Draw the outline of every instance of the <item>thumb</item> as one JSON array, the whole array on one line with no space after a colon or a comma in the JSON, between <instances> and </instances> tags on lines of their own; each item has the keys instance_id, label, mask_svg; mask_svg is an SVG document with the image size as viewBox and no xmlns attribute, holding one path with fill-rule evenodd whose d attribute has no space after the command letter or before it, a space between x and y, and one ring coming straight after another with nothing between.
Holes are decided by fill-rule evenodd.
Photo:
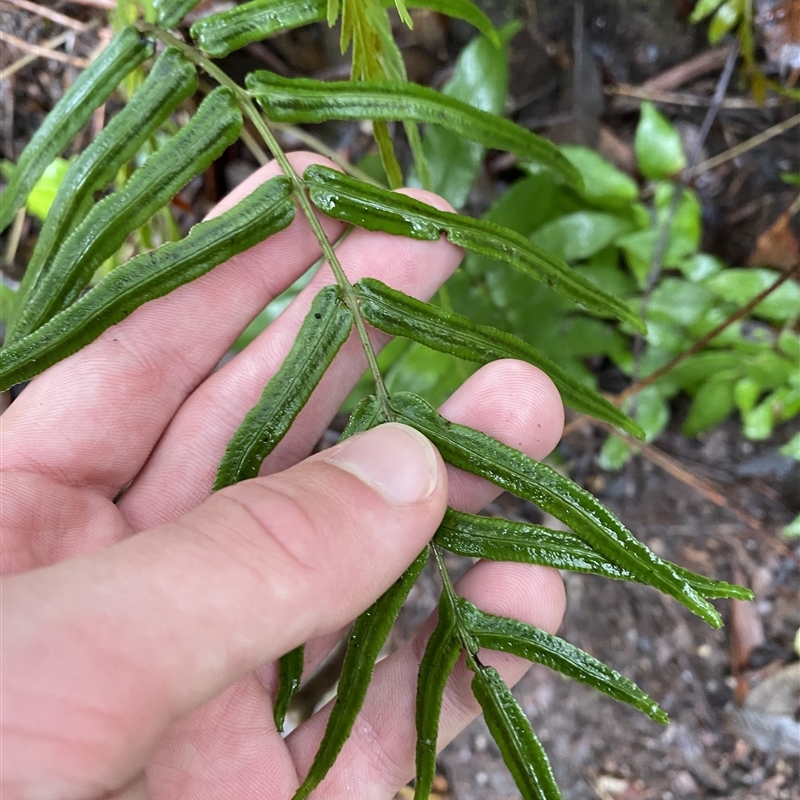
<instances>
[{"instance_id":1,"label":"thumb","mask_svg":"<svg viewBox=\"0 0 800 800\"><path fill-rule=\"evenodd\" d=\"M98 553L3 581L4 752L22 783L44 773L65 789L73 781L115 786L134 776L169 723L212 697L261 664L275 658L314 636L338 629L359 614L400 576L436 531L447 502L446 470L435 447L417 431L399 424L386 424L316 455L282 473L248 481L218 492L180 521L138 535ZM75 737L75 748L64 747L65 730Z\"/></svg>"}]
</instances>

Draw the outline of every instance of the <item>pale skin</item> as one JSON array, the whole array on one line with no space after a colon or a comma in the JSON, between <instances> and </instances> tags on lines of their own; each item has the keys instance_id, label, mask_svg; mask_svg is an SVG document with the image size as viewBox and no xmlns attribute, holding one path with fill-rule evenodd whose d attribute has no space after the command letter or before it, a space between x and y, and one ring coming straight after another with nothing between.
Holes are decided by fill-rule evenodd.
<instances>
[{"instance_id":1,"label":"pale skin","mask_svg":"<svg viewBox=\"0 0 800 800\"><path fill-rule=\"evenodd\" d=\"M328 716L325 708L283 739L272 724L277 657L306 641L308 671L321 661L346 626L398 578L432 536L447 504L475 513L498 493L489 483L445 465L431 444L404 426L384 426L315 456L307 456L366 366L358 340L351 336L285 440L265 463L261 476L209 497L213 478L227 442L285 356L315 292L333 279L324 269L272 327L220 371L209 373L252 317L320 256L319 247L300 213L288 229L165 298L146 304L89 346L37 377L2 417L2 771L0 791L6 800L187 799L289 800L311 764ZM411 641L378 665L362 712L339 760L313 796L319 800L388 800L413 776L415 679L419 660L435 620L431 617ZM440 412L541 459L555 446L564 424L562 403L552 382L534 367L518 362L498 362L482 368L445 403ZM446 241L422 242L358 230L336 250L351 281L370 274L416 297L429 298L459 263L462 253ZM538 567L480 562L457 585L457 591L484 609L556 631L564 611L564 591L558 572ZM439 743L444 746L478 714L465 664L459 662L445 692ZM515 657L487 652L480 657L514 684L529 666ZM279 170L270 163L220 204L225 208ZM292 160L298 172L320 157L294 153ZM331 240L342 232L341 223L320 218ZM415 191L415 195L444 207L440 199Z\"/></svg>"}]
</instances>

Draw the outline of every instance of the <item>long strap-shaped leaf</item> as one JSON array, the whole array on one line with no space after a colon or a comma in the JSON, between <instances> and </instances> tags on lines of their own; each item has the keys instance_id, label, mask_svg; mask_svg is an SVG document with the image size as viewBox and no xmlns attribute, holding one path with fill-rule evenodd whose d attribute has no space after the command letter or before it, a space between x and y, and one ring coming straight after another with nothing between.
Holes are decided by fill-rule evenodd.
<instances>
[{"instance_id":1,"label":"long strap-shaped leaf","mask_svg":"<svg viewBox=\"0 0 800 800\"><path fill-rule=\"evenodd\" d=\"M22 336L30 333L77 298L97 268L120 247L129 234L145 222L164 205L195 175L203 171L232 143L237 139L243 123L233 92L221 86L207 96L189 123L136 170L124 187L96 204L83 221L67 238L33 291L27 306L23 309L15 328L16 334Z\"/></svg>"},{"instance_id":2,"label":"long strap-shaped leaf","mask_svg":"<svg viewBox=\"0 0 800 800\"><path fill-rule=\"evenodd\" d=\"M200 3L200 0L153 0L153 8L157 14L156 22L160 27L167 28L174 27L187 14Z\"/></svg>"},{"instance_id":3,"label":"long strap-shaped leaf","mask_svg":"<svg viewBox=\"0 0 800 800\"><path fill-rule=\"evenodd\" d=\"M357 619L351 632L338 686L337 696L321 742L307 776L295 794L293 800L305 800L326 776L351 732L357 716L363 704L377 659L400 609L426 563L428 552L426 548L415 560L397 582Z\"/></svg>"},{"instance_id":4,"label":"long strap-shaped leaf","mask_svg":"<svg viewBox=\"0 0 800 800\"><path fill-rule=\"evenodd\" d=\"M312 202L326 214L369 230L378 230L422 240L436 240L444 233L451 242L479 254L505 262L532 278L544 282L570 299L600 314L616 316L644 332L644 323L619 299L599 289L560 259L533 245L529 240L513 231L486 221L439 210L411 197L381 189L347 177L334 170L315 165L308 168L304 175Z\"/></svg>"},{"instance_id":5,"label":"long strap-shaped leaf","mask_svg":"<svg viewBox=\"0 0 800 800\"><path fill-rule=\"evenodd\" d=\"M279 32L326 20L329 0L254 0L226 11L211 15L195 22L191 29L192 37L204 51L215 57L222 57L254 41L259 41ZM493 41L497 40L497 34L488 17L468 0L409 0L406 5L410 7L426 8L468 21ZM162 5L176 0L154 0ZM384 5L389 5L393 0L384 0Z\"/></svg>"},{"instance_id":6,"label":"long strap-shaped leaf","mask_svg":"<svg viewBox=\"0 0 800 800\"><path fill-rule=\"evenodd\" d=\"M277 694L273 709L273 714L277 729L283 731L286 713L293 696L300 688L304 664L304 647L300 646L279 659L279 678ZM346 427L340 436L339 443L353 435L370 429L380 422L380 406L374 394L362 399L353 411Z\"/></svg>"},{"instance_id":7,"label":"long strap-shaped leaf","mask_svg":"<svg viewBox=\"0 0 800 800\"><path fill-rule=\"evenodd\" d=\"M642 438L644 434L639 425L607 400L586 386L527 343L510 334L488 326L477 325L466 317L411 297L375 279L363 278L356 285L362 312L367 321L378 329L396 336L403 336L438 351L448 353L463 359L485 364L498 359L511 358L526 361L545 371L557 386L565 403L578 411L606 421Z\"/></svg>"},{"instance_id":8,"label":"long strap-shaped leaf","mask_svg":"<svg viewBox=\"0 0 800 800\"><path fill-rule=\"evenodd\" d=\"M438 124L470 140L486 146L509 151L521 158L550 168L576 187L582 187L581 175L553 144L508 120L487 112L418 84L383 81L348 81L332 82L301 78L285 78L266 71L256 71L247 76L246 85L271 120L290 123L313 123L336 119L344 120L403 121Z\"/></svg>"},{"instance_id":9,"label":"long strap-shaped leaf","mask_svg":"<svg viewBox=\"0 0 800 800\"><path fill-rule=\"evenodd\" d=\"M219 216L195 226L186 238L141 255L115 269L83 297L27 337L3 348L0 352L0 386L4 389L34 376L97 338L104 330L123 319L147 301L166 295L178 287L203 275L214 267L286 227L292 221L295 212L290 181L284 177L276 177L259 187L235 206Z\"/></svg>"},{"instance_id":10,"label":"long strap-shaped leaf","mask_svg":"<svg viewBox=\"0 0 800 800\"><path fill-rule=\"evenodd\" d=\"M667 725L669 718L656 702L630 680L585 652L558 637L520 621L485 613L466 600L459 598L458 603L459 612L468 632L475 638L480 647L511 653L537 663L544 664L552 669L577 681L591 686L616 700L630 704L656 721Z\"/></svg>"},{"instance_id":11,"label":"long strap-shaped leaf","mask_svg":"<svg viewBox=\"0 0 800 800\"><path fill-rule=\"evenodd\" d=\"M276 727L279 732L284 732L285 718L292 698L300 688L305 658L305 645L300 645L279 659L278 689L273 707L273 716Z\"/></svg>"},{"instance_id":12,"label":"long strap-shaped leaf","mask_svg":"<svg viewBox=\"0 0 800 800\"><path fill-rule=\"evenodd\" d=\"M281 440L327 370L341 346L348 338L353 322L352 314L343 301L338 287L332 285L324 288L316 295L291 349L278 371L267 384L257 405L249 412L229 443L219 468L214 485L215 491L243 480L255 477L263 460Z\"/></svg>"},{"instance_id":13,"label":"long strap-shaped leaf","mask_svg":"<svg viewBox=\"0 0 800 800\"><path fill-rule=\"evenodd\" d=\"M95 109L102 105L123 78L153 53L152 43L130 25L123 29L89 67L81 73L74 83L61 98L36 132L20 157L7 187L0 197L0 232L7 227L14 215L25 202L33 186L48 166L90 118Z\"/></svg>"},{"instance_id":14,"label":"long strap-shaped leaf","mask_svg":"<svg viewBox=\"0 0 800 800\"><path fill-rule=\"evenodd\" d=\"M721 627L721 618L714 608L666 563L632 535L615 516L589 493L548 467L482 433L446 420L421 398L410 393L400 393L392 397L392 405L400 421L411 425L430 438L446 461L457 467L489 479L498 486L534 503L566 524L597 551L633 574L637 579L674 597L714 627Z\"/></svg>"},{"instance_id":15,"label":"long strap-shaped leaf","mask_svg":"<svg viewBox=\"0 0 800 800\"><path fill-rule=\"evenodd\" d=\"M638 581L637 576L603 556L571 532L551 530L534 524L468 514L448 508L433 541L443 548L460 555L494 560L536 564L575 572L593 574L619 580ZM743 587L698 575L671 562L665 562L705 599L722 598L753 599L753 592Z\"/></svg>"},{"instance_id":16,"label":"long strap-shaped leaf","mask_svg":"<svg viewBox=\"0 0 800 800\"><path fill-rule=\"evenodd\" d=\"M445 686L461 651L462 646L456 625L455 613L447 593L443 591L439 605L439 617L437 625L427 644L418 672L416 704L416 771L414 800L429 800L435 775L439 722Z\"/></svg>"},{"instance_id":17,"label":"long strap-shaped leaf","mask_svg":"<svg viewBox=\"0 0 800 800\"><path fill-rule=\"evenodd\" d=\"M94 200L94 193L105 188L113 179L122 165L129 161L147 139L182 101L193 94L197 86L195 66L175 48L168 48L157 60L145 81L130 101L109 123L97 137L69 168L49 210L24 276L17 298L17 309L27 306L30 295L48 261L67 236L82 220ZM7 332L7 340L13 339L13 324Z\"/></svg>"},{"instance_id":18,"label":"long strap-shaped leaf","mask_svg":"<svg viewBox=\"0 0 800 800\"><path fill-rule=\"evenodd\" d=\"M473 661L470 665L475 674L472 684L473 693L483 710L485 721L524 800L561 800L561 795L555 780L546 754L534 733L527 718L503 680L494 668L477 664Z\"/></svg>"}]
</instances>

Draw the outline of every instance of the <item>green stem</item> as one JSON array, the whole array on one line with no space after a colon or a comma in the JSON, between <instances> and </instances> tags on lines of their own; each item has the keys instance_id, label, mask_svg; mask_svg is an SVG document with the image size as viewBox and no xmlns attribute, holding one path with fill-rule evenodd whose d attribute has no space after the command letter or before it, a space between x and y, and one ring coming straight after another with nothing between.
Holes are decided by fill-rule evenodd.
<instances>
[{"instance_id":1,"label":"green stem","mask_svg":"<svg viewBox=\"0 0 800 800\"><path fill-rule=\"evenodd\" d=\"M286 176L292 181L295 197L305 215L341 290L346 304L352 312L358 336L361 342L376 389L376 393L385 419L390 422L395 417L389 401L389 397L354 291L324 231L307 194L302 179L294 169L263 117L258 111L248 93L212 62L198 53L196 49L165 31L147 22L140 22L136 25L141 31L157 37L164 43L178 48L194 63L220 84L234 92L242 110L254 125Z\"/></svg>"},{"instance_id":2,"label":"green stem","mask_svg":"<svg viewBox=\"0 0 800 800\"><path fill-rule=\"evenodd\" d=\"M479 648L477 648L474 640L463 623L457 604L458 597L446 567L441 549L431 541L429 548L435 559L445 594L452 608L459 637L466 654L467 665L473 672L477 672L481 665L477 657Z\"/></svg>"}]
</instances>

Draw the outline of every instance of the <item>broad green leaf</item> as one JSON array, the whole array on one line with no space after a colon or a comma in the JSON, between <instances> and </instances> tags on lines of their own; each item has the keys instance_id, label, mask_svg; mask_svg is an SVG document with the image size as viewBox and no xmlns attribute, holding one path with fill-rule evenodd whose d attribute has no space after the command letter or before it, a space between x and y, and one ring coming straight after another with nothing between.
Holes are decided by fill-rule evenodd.
<instances>
[{"instance_id":1,"label":"broad green leaf","mask_svg":"<svg viewBox=\"0 0 800 800\"><path fill-rule=\"evenodd\" d=\"M778 450L783 455L784 455L794 459L800 462L800 431L795 433L789 441Z\"/></svg>"},{"instance_id":2,"label":"broad green leaf","mask_svg":"<svg viewBox=\"0 0 800 800\"><path fill-rule=\"evenodd\" d=\"M725 0L699 0L689 18L690 22L696 23L704 19L714 13Z\"/></svg>"},{"instance_id":3,"label":"broad green leaf","mask_svg":"<svg viewBox=\"0 0 800 800\"><path fill-rule=\"evenodd\" d=\"M454 355L459 358L484 364L503 358L512 358L526 361L540 368L550 376L560 391L564 402L582 413L587 413L609 422L638 436L643 432L622 412L605 399L582 384L525 342L511 335L487 326L475 325L467 318L412 298L372 278L364 278L356 284L362 312L369 323L391 335L406 337L433 349Z\"/></svg>"},{"instance_id":4,"label":"broad green leaf","mask_svg":"<svg viewBox=\"0 0 800 800\"><path fill-rule=\"evenodd\" d=\"M246 479L256 477L262 462L281 440L323 376L343 343L347 340L353 323L352 314L344 303L336 286L327 286L317 294L289 353L277 372L266 386L258 403L247 415L227 446L214 483L214 491Z\"/></svg>"},{"instance_id":5,"label":"broad green leaf","mask_svg":"<svg viewBox=\"0 0 800 800\"><path fill-rule=\"evenodd\" d=\"M601 291L561 261L542 251L519 234L485 221L438 210L416 199L368 185L321 166L310 166L304 175L312 202L326 214L370 230L379 230L418 239L437 240L443 232L451 242L481 255L501 260L536 280L541 280L565 296L600 314L611 314L630 323L639 330L645 331L643 323L622 301Z\"/></svg>"},{"instance_id":6,"label":"broad green leaf","mask_svg":"<svg viewBox=\"0 0 800 800\"><path fill-rule=\"evenodd\" d=\"M609 208L627 208L638 196L638 187L633 178L618 169L592 149L582 146L564 145L559 148L581 174L583 179L583 196L592 203Z\"/></svg>"},{"instance_id":7,"label":"broad green leaf","mask_svg":"<svg viewBox=\"0 0 800 800\"><path fill-rule=\"evenodd\" d=\"M445 352L430 349L415 342L409 342L407 347L397 358L385 374L385 386L390 393L406 391L410 391L421 396L435 407L446 401L477 368L474 364L469 364Z\"/></svg>"},{"instance_id":8,"label":"broad green leaf","mask_svg":"<svg viewBox=\"0 0 800 800\"><path fill-rule=\"evenodd\" d=\"M105 330L123 319L145 302L165 295L287 226L292 221L295 212L290 181L282 176L265 183L231 209L212 219L196 225L185 239L163 245L153 252L142 254L114 270L79 300L31 334L3 348L0 369L0 384L4 389L30 378L94 340Z\"/></svg>"},{"instance_id":9,"label":"broad green leaf","mask_svg":"<svg viewBox=\"0 0 800 800\"><path fill-rule=\"evenodd\" d=\"M31 292L36 285L42 272L47 270L48 264L70 232L83 220L94 202L94 194L103 189L113 180L119 169L135 155L141 146L168 117L177 106L196 90L197 76L193 65L175 48L167 48L153 66L147 78L131 99L69 168L39 236L20 288L20 309L30 301ZM13 327L9 332L9 339L13 334Z\"/></svg>"},{"instance_id":10,"label":"broad green leaf","mask_svg":"<svg viewBox=\"0 0 800 800\"><path fill-rule=\"evenodd\" d=\"M663 379L666 383L675 385L678 389L683 389L693 395L709 377L724 372L730 372L738 374L742 366L742 359L740 354L727 350L722 351L705 351L689 357L674 367Z\"/></svg>"},{"instance_id":11,"label":"broad green leaf","mask_svg":"<svg viewBox=\"0 0 800 800\"><path fill-rule=\"evenodd\" d=\"M508 150L520 158L544 164L575 186L581 186L580 174L553 144L506 119L477 109L468 104L417 84L382 81L350 81L330 82L299 78L284 78L263 70L247 75L246 86L271 120L292 123L314 123L333 119L350 120L407 121L436 123L468 139L488 147Z\"/></svg>"},{"instance_id":12,"label":"broad green leaf","mask_svg":"<svg viewBox=\"0 0 800 800\"><path fill-rule=\"evenodd\" d=\"M670 409L659 386L648 386L627 401L624 407L627 412L631 413L644 432L646 442L652 442L666 427L670 418ZM604 444L598 460L601 468L613 471L620 468L627 461L628 445L618 437L610 435ZM635 413L630 412L635 406ZM619 453L617 459L612 458ZM622 458L623 452L627 457Z\"/></svg>"},{"instance_id":13,"label":"broad green leaf","mask_svg":"<svg viewBox=\"0 0 800 800\"><path fill-rule=\"evenodd\" d=\"M776 420L772 402L768 396L762 403L743 415L742 420L743 424L742 431L746 438L755 441L762 441L767 438L772 434Z\"/></svg>"},{"instance_id":14,"label":"broad green leaf","mask_svg":"<svg viewBox=\"0 0 800 800\"><path fill-rule=\"evenodd\" d=\"M416 763L414 800L429 800L436 771L436 761L439 723L445 686L461 651L461 644L456 623L455 610L446 592L442 592L439 604L439 617L437 625L428 642L419 667L417 686L416 709Z\"/></svg>"},{"instance_id":15,"label":"broad green leaf","mask_svg":"<svg viewBox=\"0 0 800 800\"><path fill-rule=\"evenodd\" d=\"M667 277L662 279L653 291L648 304L648 318L658 322L671 322L686 328L704 317L718 301L713 292L702 285L691 283L683 279L672 277Z\"/></svg>"},{"instance_id":16,"label":"broad green leaf","mask_svg":"<svg viewBox=\"0 0 800 800\"><path fill-rule=\"evenodd\" d=\"M587 259L614 242L621 236L633 231L633 224L624 217L604 212L590 211L579 211L558 218L547 223L532 234L530 238L537 246L570 262Z\"/></svg>"},{"instance_id":17,"label":"broad green leaf","mask_svg":"<svg viewBox=\"0 0 800 800\"><path fill-rule=\"evenodd\" d=\"M737 381L734 387L734 399L739 413L743 415L753 410L759 398L763 392L761 384L756 380L749 376L745 376Z\"/></svg>"},{"instance_id":18,"label":"broad green leaf","mask_svg":"<svg viewBox=\"0 0 800 800\"><path fill-rule=\"evenodd\" d=\"M497 671L493 668L474 663L470 666L476 674L472 682L472 690L482 709L486 723L524 800L561 800L561 795L556 783L546 754L534 733L526 716Z\"/></svg>"},{"instance_id":19,"label":"broad green leaf","mask_svg":"<svg viewBox=\"0 0 800 800\"><path fill-rule=\"evenodd\" d=\"M152 0L152 5L157 14L156 22L160 27L167 28L171 28L175 26L192 10L200 3L200 0Z\"/></svg>"},{"instance_id":20,"label":"broad green leaf","mask_svg":"<svg viewBox=\"0 0 800 800\"><path fill-rule=\"evenodd\" d=\"M682 431L686 436L693 437L718 425L735 409L734 387L739 373L725 371L713 375L701 385L694 396L688 415L682 426Z\"/></svg>"},{"instance_id":21,"label":"broad green leaf","mask_svg":"<svg viewBox=\"0 0 800 800\"><path fill-rule=\"evenodd\" d=\"M800 538L800 514L794 518L793 521L781 529L781 536L788 538ZM800 637L796 636L795 643ZM796 645L796 649L798 649L797 644Z\"/></svg>"},{"instance_id":22,"label":"broad green leaf","mask_svg":"<svg viewBox=\"0 0 800 800\"><path fill-rule=\"evenodd\" d=\"M705 253L697 253L689 258L682 260L678 267L687 279L693 282L699 282L722 270L725 266L724 262L715 257Z\"/></svg>"},{"instance_id":23,"label":"broad green leaf","mask_svg":"<svg viewBox=\"0 0 800 800\"><path fill-rule=\"evenodd\" d=\"M284 732L285 718L292 698L300 688L304 665L304 657L305 649L304 645L300 645L279 659L278 688L273 707L273 718L278 732Z\"/></svg>"},{"instance_id":24,"label":"broad green leaf","mask_svg":"<svg viewBox=\"0 0 800 800\"><path fill-rule=\"evenodd\" d=\"M800 335L788 330L784 330L779 334L778 341L778 348L788 357L800 368Z\"/></svg>"},{"instance_id":25,"label":"broad green leaf","mask_svg":"<svg viewBox=\"0 0 800 800\"><path fill-rule=\"evenodd\" d=\"M214 14L197 21L191 28L191 35L203 50L215 57L221 57L254 41L258 41L279 32L329 19L329 6L327 0L254 0L239 5L227 11ZM419 0L407 2L408 8L426 8L468 21L488 37L497 39L497 34L487 16L468 0ZM338 3L333 16L333 22L338 16ZM383 5L387 5L393 0L383 0Z\"/></svg>"},{"instance_id":26,"label":"broad green leaf","mask_svg":"<svg viewBox=\"0 0 800 800\"><path fill-rule=\"evenodd\" d=\"M89 119L96 108L103 104L122 79L154 53L152 42L132 27L125 27L112 41L90 66L80 74L74 83L64 94L36 132L22 154L7 187L0 197L0 231L5 229L25 202L30 191L49 165L62 151Z\"/></svg>"},{"instance_id":27,"label":"broad green leaf","mask_svg":"<svg viewBox=\"0 0 800 800\"><path fill-rule=\"evenodd\" d=\"M724 299L743 306L776 282L781 274L775 271L761 268L727 268L703 281L703 285ZM800 284L791 279L780 286L754 309L752 314L774 322L785 322L797 317L800 312Z\"/></svg>"},{"instance_id":28,"label":"broad green leaf","mask_svg":"<svg viewBox=\"0 0 800 800\"><path fill-rule=\"evenodd\" d=\"M69 161L57 157L47 168L31 190L26 202L26 210L33 216L37 217L40 221L44 221L48 215L58 192L70 167Z\"/></svg>"},{"instance_id":29,"label":"broad green leaf","mask_svg":"<svg viewBox=\"0 0 800 800\"><path fill-rule=\"evenodd\" d=\"M337 696L318 750L308 773L292 800L304 800L325 777L348 738L365 699L376 661L399 611L427 561L428 552L427 547L399 579L370 608L357 618L350 635L338 685Z\"/></svg>"},{"instance_id":30,"label":"broad green leaf","mask_svg":"<svg viewBox=\"0 0 800 800\"><path fill-rule=\"evenodd\" d=\"M597 462L601 469L608 471L614 472L619 470L628 463L633 454L629 445L619 437L610 434L606 439L598 454Z\"/></svg>"},{"instance_id":31,"label":"broad green leaf","mask_svg":"<svg viewBox=\"0 0 800 800\"><path fill-rule=\"evenodd\" d=\"M701 206L696 193L689 189L684 189L675 214L671 217L670 236L668 244L668 255L670 264L679 262L695 254L699 247L702 234ZM670 182L661 182L656 188L654 199L657 225L661 227L669 219L676 186Z\"/></svg>"},{"instance_id":32,"label":"broad green leaf","mask_svg":"<svg viewBox=\"0 0 800 800\"><path fill-rule=\"evenodd\" d=\"M563 640L538 628L516 620L485 613L464 599L458 599L458 610L467 630L476 640L480 647L514 654L533 662L542 664L579 682L589 685L615 699L630 704L656 721L666 725L670 719L656 702L631 681L585 652Z\"/></svg>"},{"instance_id":33,"label":"broad green leaf","mask_svg":"<svg viewBox=\"0 0 800 800\"><path fill-rule=\"evenodd\" d=\"M434 538L435 544L459 555L498 561L520 562L552 567L556 569L597 575L615 580L640 581L632 573L600 554L572 532L551 530L531 523L511 521L503 518L476 516L448 508ZM742 587L702 576L669 562L674 571L687 581L699 594L708 599L731 597L739 599L752 599L752 592Z\"/></svg>"},{"instance_id":34,"label":"broad green leaf","mask_svg":"<svg viewBox=\"0 0 800 800\"><path fill-rule=\"evenodd\" d=\"M503 114L509 79L508 56L508 42L519 26L516 22L501 30L502 46L484 36L475 37L460 53L455 65L452 76L442 89L443 94L492 114ZM425 157L431 172L430 189L446 199L457 209L463 207L483 161L486 150L485 146L465 139L461 136L439 125L431 124L426 128L423 146ZM411 185L415 183L412 176Z\"/></svg>"},{"instance_id":35,"label":"broad green leaf","mask_svg":"<svg viewBox=\"0 0 800 800\"><path fill-rule=\"evenodd\" d=\"M500 487L534 503L566 524L595 550L631 572L640 580L672 596L714 627L722 625L717 611L668 565L632 535L613 514L592 495L550 468L480 432L449 422L418 397L408 394L392 396L392 405L400 421L410 424L431 439L447 462L459 468L488 479Z\"/></svg>"},{"instance_id":36,"label":"broad green leaf","mask_svg":"<svg viewBox=\"0 0 800 800\"><path fill-rule=\"evenodd\" d=\"M207 96L190 122L135 171L124 187L94 205L85 218L64 241L46 272L34 287L14 329L15 336L26 336L75 300L88 283L96 269L121 246L129 234L149 219L155 211L167 203L194 176L202 172L237 138L242 127L242 116L232 92L226 88L217 88Z\"/></svg>"},{"instance_id":37,"label":"broad green leaf","mask_svg":"<svg viewBox=\"0 0 800 800\"><path fill-rule=\"evenodd\" d=\"M641 117L635 133L634 146L640 171L647 179L658 179L671 178L686 166L686 159L680 138L675 129L650 101L644 101L641 106Z\"/></svg>"},{"instance_id":38,"label":"broad green leaf","mask_svg":"<svg viewBox=\"0 0 800 800\"><path fill-rule=\"evenodd\" d=\"M717 44L723 36L733 29L739 20L744 10L745 3L751 0L728 0L719 7L710 24L708 37L711 44Z\"/></svg>"}]
</instances>

